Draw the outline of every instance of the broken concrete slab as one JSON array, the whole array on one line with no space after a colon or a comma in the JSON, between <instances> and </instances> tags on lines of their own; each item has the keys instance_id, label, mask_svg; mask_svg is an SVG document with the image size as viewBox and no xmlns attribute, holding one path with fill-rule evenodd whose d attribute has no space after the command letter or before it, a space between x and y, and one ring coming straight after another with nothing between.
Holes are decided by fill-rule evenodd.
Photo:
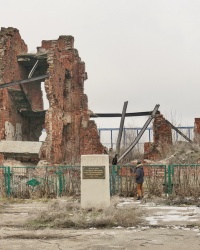
<instances>
[{"instance_id":1,"label":"broken concrete slab","mask_svg":"<svg viewBox=\"0 0 200 250\"><path fill-rule=\"evenodd\" d=\"M12 154L10 153L17 154L38 154L39 156L40 149L42 145L42 142L23 141L2 141L4 140L0 141L0 153L7 153Z\"/></svg>"}]
</instances>

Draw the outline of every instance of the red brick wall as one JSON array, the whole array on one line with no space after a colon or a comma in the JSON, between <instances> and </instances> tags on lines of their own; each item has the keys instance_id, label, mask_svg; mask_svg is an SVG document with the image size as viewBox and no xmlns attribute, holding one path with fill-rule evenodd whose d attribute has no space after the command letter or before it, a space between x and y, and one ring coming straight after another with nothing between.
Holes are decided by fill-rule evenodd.
<instances>
[{"instance_id":1,"label":"red brick wall","mask_svg":"<svg viewBox=\"0 0 200 250\"><path fill-rule=\"evenodd\" d=\"M194 142L199 143L200 143L200 118L195 118L194 127Z\"/></svg>"},{"instance_id":2,"label":"red brick wall","mask_svg":"<svg viewBox=\"0 0 200 250\"><path fill-rule=\"evenodd\" d=\"M18 63L17 58L18 55L27 53L27 46L21 37L18 30L14 28L1 28L0 33L0 84L25 79L28 77L29 72L23 67ZM30 120L21 116L18 111L15 103L11 99L8 92L8 88L0 90L0 139L5 139L5 122L7 121L11 123L15 128L17 123L22 124L22 140L26 141L38 141L41 134L42 126L42 121L35 119ZM36 82L29 84L23 84L24 91L25 91L31 103L34 110L43 110L43 104L41 88L40 83ZM9 88L20 89L19 85L16 85Z\"/></svg>"},{"instance_id":3,"label":"red brick wall","mask_svg":"<svg viewBox=\"0 0 200 250\"><path fill-rule=\"evenodd\" d=\"M144 145L144 159L147 159L155 161L155 160L159 159L161 155L160 154L160 153L156 147L155 143L149 142L145 142Z\"/></svg>"},{"instance_id":4,"label":"red brick wall","mask_svg":"<svg viewBox=\"0 0 200 250\"><path fill-rule=\"evenodd\" d=\"M163 116L164 115L158 114L160 115L156 115L153 123L154 141L155 144L157 145L161 144L163 146L168 145L172 145L172 130L170 125L168 124Z\"/></svg>"},{"instance_id":5,"label":"red brick wall","mask_svg":"<svg viewBox=\"0 0 200 250\"><path fill-rule=\"evenodd\" d=\"M50 107L46 114L45 121L45 126L47 133L47 137L42 149L42 159L45 159L50 162L55 163L65 162L65 164L80 164L80 155L85 154L100 154L104 152L104 148L100 142L96 125L94 122L89 120L87 96L84 93L84 80L86 79L85 64L81 60L77 51L74 47L74 38L71 36L60 36L58 40L48 41L42 41L42 48L48 50L48 63L49 65L48 72L50 76L45 82L45 86Z\"/></svg>"},{"instance_id":6,"label":"red brick wall","mask_svg":"<svg viewBox=\"0 0 200 250\"><path fill-rule=\"evenodd\" d=\"M167 150L170 145L172 145L172 130L170 125L168 124L163 116L164 115L159 114L155 116L153 124L153 143L145 143L144 146L144 156L146 159L155 160L156 160L162 157L162 154Z\"/></svg>"},{"instance_id":7,"label":"red brick wall","mask_svg":"<svg viewBox=\"0 0 200 250\"><path fill-rule=\"evenodd\" d=\"M11 28L5 29L7 28L1 28L0 35L0 84L13 81L15 80L19 80L23 78L24 72L20 68L17 62L17 55L21 53L27 53L27 46L21 38L18 30ZM0 92L0 139L5 139L5 121L11 122L14 127L16 123L23 123L23 119L19 116L15 106L10 99L7 89L1 89ZM20 88L18 86L12 88Z\"/></svg>"}]
</instances>

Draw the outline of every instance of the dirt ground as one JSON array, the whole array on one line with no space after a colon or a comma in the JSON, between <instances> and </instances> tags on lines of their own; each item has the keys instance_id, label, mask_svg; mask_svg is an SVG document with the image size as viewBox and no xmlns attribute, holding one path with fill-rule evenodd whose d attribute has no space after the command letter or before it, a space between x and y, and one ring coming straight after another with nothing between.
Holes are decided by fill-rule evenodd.
<instances>
[{"instance_id":1,"label":"dirt ground","mask_svg":"<svg viewBox=\"0 0 200 250\"><path fill-rule=\"evenodd\" d=\"M46 250L85 249L99 250L114 249L125 249L138 250L142 249L155 250L174 250L176 249L187 250L191 249L196 250L200 250L200 231L198 226L195 226L195 223L200 222L200 208L194 206L190 207L179 207L157 206L153 203L143 204L130 199L122 199L119 206L125 206L135 202L135 206L140 206L145 212L144 221L142 225L138 227L128 228L123 228L119 227L110 229L97 229L93 228L85 230L61 229L28 230L23 227L23 223L28 219L33 210L47 210L48 203L43 202L11 203L6 203L0 202L0 250L18 250L24 249L31 250L39 249Z\"/></svg>"}]
</instances>

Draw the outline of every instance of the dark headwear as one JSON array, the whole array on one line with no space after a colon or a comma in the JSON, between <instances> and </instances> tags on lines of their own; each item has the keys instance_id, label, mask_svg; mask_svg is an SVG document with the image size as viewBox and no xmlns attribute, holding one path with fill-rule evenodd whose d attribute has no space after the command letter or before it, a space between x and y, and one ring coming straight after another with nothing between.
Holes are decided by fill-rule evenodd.
<instances>
[{"instance_id":1,"label":"dark headwear","mask_svg":"<svg viewBox=\"0 0 200 250\"><path fill-rule=\"evenodd\" d=\"M137 165L141 164L141 161L137 161Z\"/></svg>"}]
</instances>

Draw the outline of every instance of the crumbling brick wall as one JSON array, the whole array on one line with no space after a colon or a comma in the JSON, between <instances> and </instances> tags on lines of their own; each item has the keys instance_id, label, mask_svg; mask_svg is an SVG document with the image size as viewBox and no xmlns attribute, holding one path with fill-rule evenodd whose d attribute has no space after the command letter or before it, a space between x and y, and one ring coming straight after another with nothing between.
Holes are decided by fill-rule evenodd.
<instances>
[{"instance_id":1,"label":"crumbling brick wall","mask_svg":"<svg viewBox=\"0 0 200 250\"><path fill-rule=\"evenodd\" d=\"M144 158L147 159L155 161L156 160L160 158L161 156L161 154L157 148L154 142L145 142L144 145Z\"/></svg>"},{"instance_id":2,"label":"crumbling brick wall","mask_svg":"<svg viewBox=\"0 0 200 250\"><path fill-rule=\"evenodd\" d=\"M21 72L20 68L17 62L17 55L21 53L27 52L27 47L24 42L21 38L17 29L7 28L1 28L0 35L0 84L13 81L17 79L23 79L23 72ZM21 117L18 116L17 111L13 107L12 103L9 98L8 89L1 89L0 92L0 139L6 139L5 127L5 123L8 122L14 127L16 126L16 123L21 123Z\"/></svg>"},{"instance_id":3,"label":"crumbling brick wall","mask_svg":"<svg viewBox=\"0 0 200 250\"><path fill-rule=\"evenodd\" d=\"M28 78L30 71L38 57L40 61L40 65L34 72L34 77L49 73L45 80L45 88L49 104L49 109L43 113L43 103L41 87L41 81L36 80L30 84L15 85L8 88L0 89L0 140L11 140L38 141L42 131L43 125L46 128L47 136L45 141L42 146L40 156L42 160L45 160L51 164L58 163L73 164L80 164L80 156L83 154L100 154L104 152L104 148L100 141L96 124L90 120L87 97L84 93L84 82L87 78L87 74L85 71L85 64L79 56L78 52L74 47L74 38L71 36L60 36L58 40L42 41L42 46L37 48L37 54L27 54L27 46L21 38L18 30L14 28L2 28L0 32L0 84L16 81ZM28 110L28 115L22 112L13 100L10 91L14 92L22 90L31 106ZM41 115L36 115L38 111Z\"/></svg>"},{"instance_id":4,"label":"crumbling brick wall","mask_svg":"<svg viewBox=\"0 0 200 250\"><path fill-rule=\"evenodd\" d=\"M195 118L194 127L194 142L199 143L200 143L200 118Z\"/></svg>"},{"instance_id":5,"label":"crumbling brick wall","mask_svg":"<svg viewBox=\"0 0 200 250\"><path fill-rule=\"evenodd\" d=\"M37 50L46 49L48 52L48 57L47 61L49 66L48 70L49 78L45 80L45 86L50 106L46 114L45 122L45 126L47 133L47 137L42 148L42 158L54 163L64 162L70 164L76 164L80 163L80 155L85 154L101 154L105 150L100 141L96 125L94 122L89 120L88 103L87 97L84 93L84 82L87 78L87 75L85 71L85 63L81 61L78 52L74 47L74 38L71 36L60 36L58 40L48 41L42 41L42 46Z\"/></svg>"},{"instance_id":6,"label":"crumbling brick wall","mask_svg":"<svg viewBox=\"0 0 200 250\"><path fill-rule=\"evenodd\" d=\"M153 124L154 138L154 143L159 146L161 147L165 147L165 145L172 145L172 131L171 126L167 123L165 118L164 118L162 114L159 114L155 116Z\"/></svg>"},{"instance_id":7,"label":"crumbling brick wall","mask_svg":"<svg viewBox=\"0 0 200 250\"><path fill-rule=\"evenodd\" d=\"M34 131L36 127L34 121L21 116L16 108L16 106L11 99L9 95L9 88L20 90L20 86L16 85L8 88L0 89L0 140L24 140L22 141L30 140L37 141L41 133L39 135L35 135ZM1 28L0 33L0 84L2 84L27 78L28 74L27 70L19 65L17 59L17 55L27 53L27 46L21 37L18 30L14 28ZM38 104L42 110L43 106L42 95L40 85L34 87L23 84L22 87L30 100L36 96L39 97L36 103Z\"/></svg>"},{"instance_id":8,"label":"crumbling brick wall","mask_svg":"<svg viewBox=\"0 0 200 250\"><path fill-rule=\"evenodd\" d=\"M153 142L146 142L144 145L144 156L146 159L155 160L159 159L168 149L172 144L172 131L171 127L166 121L162 114L157 114L154 119L153 126Z\"/></svg>"}]
</instances>

